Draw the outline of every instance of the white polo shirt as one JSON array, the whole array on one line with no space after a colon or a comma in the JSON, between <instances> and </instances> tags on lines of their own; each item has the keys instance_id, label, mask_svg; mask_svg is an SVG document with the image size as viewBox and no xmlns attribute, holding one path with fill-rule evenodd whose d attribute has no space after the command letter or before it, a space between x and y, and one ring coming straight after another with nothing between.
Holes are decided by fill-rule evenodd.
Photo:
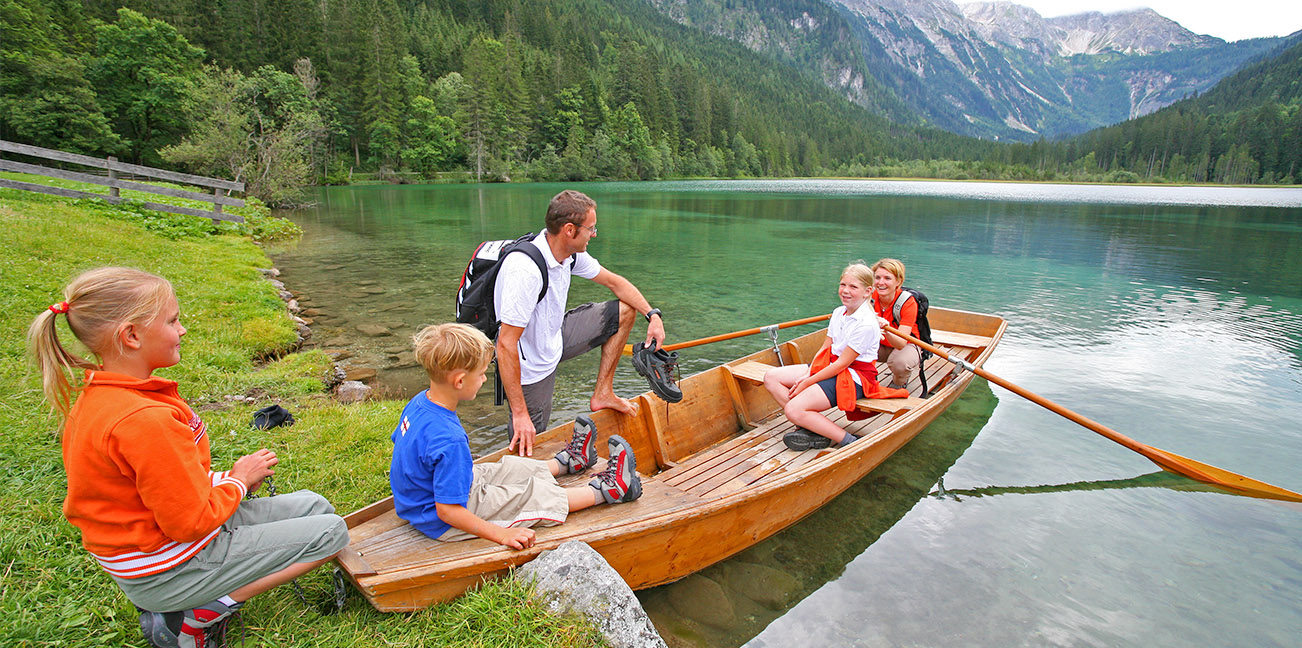
<instances>
[{"instance_id":1,"label":"white polo shirt","mask_svg":"<svg viewBox=\"0 0 1302 648\"><path fill-rule=\"evenodd\" d=\"M832 340L831 352L839 358L848 347L860 353L857 360L869 363L875 362L882 335L876 315L870 303L866 301L852 314L846 315L844 305L834 310L829 323L828 336ZM861 383L857 373L852 371L851 375L856 384Z\"/></svg>"},{"instance_id":2,"label":"white polo shirt","mask_svg":"<svg viewBox=\"0 0 1302 648\"><path fill-rule=\"evenodd\" d=\"M498 318L502 323L524 328L518 347L521 367L521 385L536 383L551 374L559 364L563 350L562 328L572 274L589 279L595 278L602 269L598 261L588 253L582 252L562 262L557 261L546 241L545 229L531 243L541 251L549 273L548 291L541 302L536 299L542 287L542 279L536 264L527 255L519 253L509 255L502 261L494 291L495 308Z\"/></svg>"}]
</instances>

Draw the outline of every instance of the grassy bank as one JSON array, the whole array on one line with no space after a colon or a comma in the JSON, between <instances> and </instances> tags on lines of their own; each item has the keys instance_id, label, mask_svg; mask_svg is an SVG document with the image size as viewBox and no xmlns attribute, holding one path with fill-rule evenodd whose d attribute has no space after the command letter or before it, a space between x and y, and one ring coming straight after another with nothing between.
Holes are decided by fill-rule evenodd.
<instances>
[{"instance_id":1,"label":"grassy bank","mask_svg":"<svg viewBox=\"0 0 1302 648\"><path fill-rule=\"evenodd\" d=\"M221 226L215 232L207 221L0 189L0 326L0 536L0 646L142 646L134 608L80 546L80 533L65 521L60 510L65 486L56 421L42 402L38 378L26 360L25 330L37 312L60 299L62 287L80 271L102 265L130 265L166 276L174 283L186 327L181 364L158 374L180 382L181 391L209 425L215 467L229 466L236 457L266 446L281 455L275 483L282 492L306 487L327 496L341 511L351 511L387 494L388 436L402 404L390 400L340 407L322 392L329 359L318 351L279 357L295 340L294 328L277 293L258 271L271 263L251 238L273 238L286 232L256 207L249 207L252 227ZM350 647L404 645L496 646L599 646L596 630L578 619L550 616L518 585L490 585L451 604L410 615L377 613L354 591L343 611L335 614L328 570L321 569L299 580L308 602L301 602L288 586L253 599L243 612L247 645ZM284 404L299 421L292 427L261 431L248 427L254 410L270 403Z\"/></svg>"}]
</instances>

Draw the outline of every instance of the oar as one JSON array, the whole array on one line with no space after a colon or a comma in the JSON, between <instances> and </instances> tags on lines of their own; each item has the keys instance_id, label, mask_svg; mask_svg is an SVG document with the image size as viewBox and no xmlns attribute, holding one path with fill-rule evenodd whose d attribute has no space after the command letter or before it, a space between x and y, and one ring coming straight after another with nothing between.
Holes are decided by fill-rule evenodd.
<instances>
[{"instance_id":1,"label":"oar","mask_svg":"<svg viewBox=\"0 0 1302 648\"><path fill-rule=\"evenodd\" d=\"M1165 470L1238 493L1256 497L1297 502L1302 502L1302 494L1275 486L1138 442L1092 420L958 358L953 357L941 350L887 325L884 329L908 341L972 372L1049 410L1093 431L1146 457Z\"/></svg>"},{"instance_id":2,"label":"oar","mask_svg":"<svg viewBox=\"0 0 1302 648\"><path fill-rule=\"evenodd\" d=\"M768 326L759 327L683 342L665 345L663 350L670 351L757 334L771 330L783 329L817 322L829 319L830 314L805 318ZM632 355L632 345L625 345L624 355Z\"/></svg>"}]
</instances>

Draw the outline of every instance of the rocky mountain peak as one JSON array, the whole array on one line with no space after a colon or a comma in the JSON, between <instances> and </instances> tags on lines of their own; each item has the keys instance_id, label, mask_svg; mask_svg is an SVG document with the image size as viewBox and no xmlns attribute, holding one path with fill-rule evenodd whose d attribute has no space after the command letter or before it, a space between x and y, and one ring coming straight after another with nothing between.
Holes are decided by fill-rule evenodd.
<instances>
[{"instance_id":1,"label":"rocky mountain peak","mask_svg":"<svg viewBox=\"0 0 1302 648\"><path fill-rule=\"evenodd\" d=\"M1032 9L1004 0L993 2L972 2L960 6L965 17L976 25L978 30L987 41L996 42L1031 51L1043 56L1067 56L1113 52L1142 55L1193 46L1202 46L1222 41L1213 37L1194 34L1177 23L1147 8L1112 13L1090 12L1046 19Z\"/></svg>"},{"instance_id":2,"label":"rocky mountain peak","mask_svg":"<svg viewBox=\"0 0 1302 648\"><path fill-rule=\"evenodd\" d=\"M1094 54L1110 51L1132 54L1148 54L1192 46L1200 46L1223 42L1218 38L1195 34L1175 22L1147 8L1108 14L1090 12L1048 19L1048 24L1063 31L1064 35L1060 42L1060 53L1064 56L1079 54Z\"/></svg>"},{"instance_id":3,"label":"rocky mountain peak","mask_svg":"<svg viewBox=\"0 0 1302 648\"><path fill-rule=\"evenodd\" d=\"M996 42L1031 51L1043 57L1058 55L1062 30L1051 26L1042 16L1033 9L1004 0L992 2L975 2L959 5L967 20L973 23L977 31L989 42Z\"/></svg>"}]
</instances>

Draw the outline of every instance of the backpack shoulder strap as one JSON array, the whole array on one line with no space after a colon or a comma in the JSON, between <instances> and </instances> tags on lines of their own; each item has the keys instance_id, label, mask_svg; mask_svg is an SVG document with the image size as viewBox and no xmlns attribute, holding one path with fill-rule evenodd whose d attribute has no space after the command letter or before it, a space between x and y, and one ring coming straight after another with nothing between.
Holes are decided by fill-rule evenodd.
<instances>
[{"instance_id":1,"label":"backpack shoulder strap","mask_svg":"<svg viewBox=\"0 0 1302 648\"><path fill-rule=\"evenodd\" d=\"M912 293L907 289L902 287L899 294L893 303L892 308L893 326L898 326L899 324L902 308L909 298L913 297Z\"/></svg>"},{"instance_id":2,"label":"backpack shoulder strap","mask_svg":"<svg viewBox=\"0 0 1302 648\"><path fill-rule=\"evenodd\" d=\"M518 251L526 254L536 265L540 273L542 280L541 288L536 302L541 302L545 296L549 287L549 274L541 251L530 241L525 241L512 246L503 256L503 261L507 254Z\"/></svg>"}]
</instances>

